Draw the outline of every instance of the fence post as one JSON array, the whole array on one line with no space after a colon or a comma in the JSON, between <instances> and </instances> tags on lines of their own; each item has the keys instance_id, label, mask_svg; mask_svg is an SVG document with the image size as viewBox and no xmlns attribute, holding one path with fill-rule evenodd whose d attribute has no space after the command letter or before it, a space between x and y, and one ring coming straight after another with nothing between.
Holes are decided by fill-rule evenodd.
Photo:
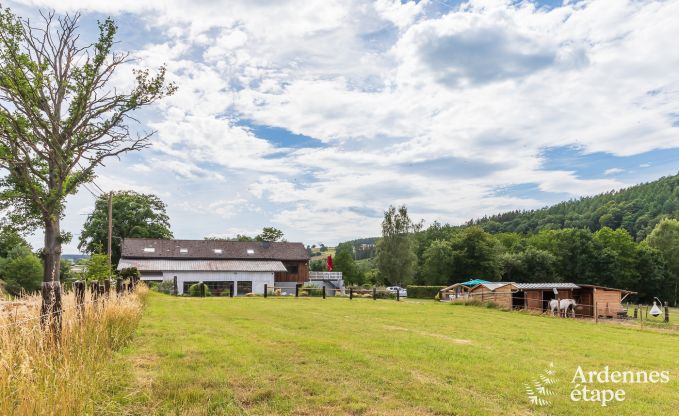
<instances>
[{"instance_id":1,"label":"fence post","mask_svg":"<svg viewBox=\"0 0 679 416\"><path fill-rule=\"evenodd\" d=\"M203 284L201 281L200 287L201 293L201 297L205 297L206 294L205 291L206 286L204 282Z\"/></svg>"},{"instance_id":2,"label":"fence post","mask_svg":"<svg viewBox=\"0 0 679 416\"><path fill-rule=\"evenodd\" d=\"M268 286L265 282L264 287L264 298L267 298Z\"/></svg>"},{"instance_id":3,"label":"fence post","mask_svg":"<svg viewBox=\"0 0 679 416\"><path fill-rule=\"evenodd\" d=\"M377 288L373 287L373 291L372 296L374 301L375 300L377 299L376 294L376 289Z\"/></svg>"},{"instance_id":4,"label":"fence post","mask_svg":"<svg viewBox=\"0 0 679 416\"><path fill-rule=\"evenodd\" d=\"M400 289L397 289L396 292L396 300L397 302L400 301Z\"/></svg>"},{"instance_id":5,"label":"fence post","mask_svg":"<svg viewBox=\"0 0 679 416\"><path fill-rule=\"evenodd\" d=\"M110 294L111 286L111 280L109 279L105 279L104 282L104 295L106 299L108 299Z\"/></svg>"},{"instance_id":6,"label":"fence post","mask_svg":"<svg viewBox=\"0 0 679 416\"><path fill-rule=\"evenodd\" d=\"M326 288L324 285L322 288L322 295L323 299L326 299Z\"/></svg>"},{"instance_id":7,"label":"fence post","mask_svg":"<svg viewBox=\"0 0 679 416\"><path fill-rule=\"evenodd\" d=\"M178 289L177 276L174 276L173 279L173 295L178 296Z\"/></svg>"},{"instance_id":8,"label":"fence post","mask_svg":"<svg viewBox=\"0 0 679 416\"><path fill-rule=\"evenodd\" d=\"M349 292L349 299L352 300L353 298L353 287L350 287Z\"/></svg>"},{"instance_id":9,"label":"fence post","mask_svg":"<svg viewBox=\"0 0 679 416\"><path fill-rule=\"evenodd\" d=\"M638 319L638 312L636 304L634 307L634 312L633 317L635 320Z\"/></svg>"},{"instance_id":10,"label":"fence post","mask_svg":"<svg viewBox=\"0 0 679 416\"><path fill-rule=\"evenodd\" d=\"M598 309L598 302L594 302L594 309L595 323L598 323L598 316L599 318Z\"/></svg>"},{"instance_id":11,"label":"fence post","mask_svg":"<svg viewBox=\"0 0 679 416\"><path fill-rule=\"evenodd\" d=\"M297 282L295 285L295 296L296 298L299 297L299 285Z\"/></svg>"},{"instance_id":12,"label":"fence post","mask_svg":"<svg viewBox=\"0 0 679 416\"><path fill-rule=\"evenodd\" d=\"M121 296L123 293L123 279L119 277L116 280L116 292L117 296Z\"/></svg>"},{"instance_id":13,"label":"fence post","mask_svg":"<svg viewBox=\"0 0 679 416\"><path fill-rule=\"evenodd\" d=\"M85 281L78 280L74 282L75 295L77 307L78 315L80 319L84 319L84 307L85 285Z\"/></svg>"},{"instance_id":14,"label":"fence post","mask_svg":"<svg viewBox=\"0 0 679 416\"><path fill-rule=\"evenodd\" d=\"M668 302L665 302L664 305L664 309L665 315L664 322L669 323L669 309Z\"/></svg>"}]
</instances>

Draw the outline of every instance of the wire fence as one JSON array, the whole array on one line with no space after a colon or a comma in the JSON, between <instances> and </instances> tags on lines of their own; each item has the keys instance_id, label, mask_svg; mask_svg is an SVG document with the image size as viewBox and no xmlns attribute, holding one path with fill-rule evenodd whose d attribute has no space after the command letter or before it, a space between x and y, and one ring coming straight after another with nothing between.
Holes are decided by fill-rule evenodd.
<instances>
[{"instance_id":1,"label":"wire fence","mask_svg":"<svg viewBox=\"0 0 679 416\"><path fill-rule=\"evenodd\" d=\"M276 286L270 287L267 283L264 286L264 297L320 297L325 299L329 297L340 298L347 298L352 301L355 298L364 298L376 300L379 299L387 299L400 301L402 297L400 293L386 289L351 287L331 288L324 285L322 286L297 284L294 286Z\"/></svg>"},{"instance_id":2,"label":"wire fence","mask_svg":"<svg viewBox=\"0 0 679 416\"><path fill-rule=\"evenodd\" d=\"M134 291L136 283L133 279L130 283L124 283L119 279L115 281L90 282L89 286L83 281L74 282L70 291L65 291L61 296L65 298L74 295L75 304L70 306L53 308L53 304L46 308L49 312L42 313L41 302L36 302L39 298L27 296L23 299L0 303L0 330L16 327L40 320L44 326L50 320L57 319L61 321L63 315L69 312L76 311L79 319L84 319L86 313L98 313L111 298L124 296ZM20 314L19 309L24 309Z\"/></svg>"}]
</instances>

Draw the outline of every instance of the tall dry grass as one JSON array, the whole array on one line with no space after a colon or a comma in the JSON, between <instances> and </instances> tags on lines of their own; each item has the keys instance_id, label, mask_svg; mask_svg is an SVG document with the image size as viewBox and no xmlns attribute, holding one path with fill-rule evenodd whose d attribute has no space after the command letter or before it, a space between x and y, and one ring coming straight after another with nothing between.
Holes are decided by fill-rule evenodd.
<instances>
[{"instance_id":1,"label":"tall dry grass","mask_svg":"<svg viewBox=\"0 0 679 416\"><path fill-rule=\"evenodd\" d=\"M63 296L63 330L60 346L56 345L50 337L44 335L40 327L40 297L36 295L23 298L18 302L4 304L0 309L0 415L73 415L98 413L95 404L102 399L110 371L112 353L130 340L141 317L144 301L149 289L140 284L134 293L118 298L114 293L105 301L101 300L95 304L90 301L91 297L87 292L84 318L79 319L73 291Z\"/></svg>"}]
</instances>

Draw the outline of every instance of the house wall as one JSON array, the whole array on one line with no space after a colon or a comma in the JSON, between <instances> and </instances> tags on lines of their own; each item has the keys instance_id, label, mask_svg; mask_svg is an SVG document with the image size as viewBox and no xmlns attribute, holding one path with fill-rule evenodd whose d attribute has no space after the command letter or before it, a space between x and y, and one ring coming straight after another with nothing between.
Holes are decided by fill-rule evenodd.
<instances>
[{"instance_id":1,"label":"house wall","mask_svg":"<svg viewBox=\"0 0 679 416\"><path fill-rule=\"evenodd\" d=\"M290 282L303 283L309 279L309 266L308 261L282 261L286 268L292 265L297 265L297 273L275 272L275 282Z\"/></svg>"},{"instance_id":2,"label":"house wall","mask_svg":"<svg viewBox=\"0 0 679 416\"><path fill-rule=\"evenodd\" d=\"M596 309L599 316L611 317L615 317L622 308L621 304L622 292L615 290L608 290L597 288L594 292L594 302L596 302Z\"/></svg>"},{"instance_id":3,"label":"house wall","mask_svg":"<svg viewBox=\"0 0 679 416\"><path fill-rule=\"evenodd\" d=\"M525 299L526 309L531 310L542 311L543 309L542 294L542 290L525 290Z\"/></svg>"},{"instance_id":4,"label":"house wall","mask_svg":"<svg viewBox=\"0 0 679 416\"><path fill-rule=\"evenodd\" d=\"M178 294L183 294L183 290L184 282L206 282L225 281L229 282L248 281L252 282L252 289L253 293L264 294L264 283L270 287L274 286L274 272L230 272L194 271L165 271L163 274L163 280L172 281L175 275L177 279ZM234 283L235 292L234 295L244 295L237 292L237 284Z\"/></svg>"},{"instance_id":5,"label":"house wall","mask_svg":"<svg viewBox=\"0 0 679 416\"><path fill-rule=\"evenodd\" d=\"M513 285L507 285L492 291L481 285L479 285L470 291L471 297L469 298L478 300L482 302L492 301L501 307L511 309L512 307L512 293Z\"/></svg>"}]
</instances>

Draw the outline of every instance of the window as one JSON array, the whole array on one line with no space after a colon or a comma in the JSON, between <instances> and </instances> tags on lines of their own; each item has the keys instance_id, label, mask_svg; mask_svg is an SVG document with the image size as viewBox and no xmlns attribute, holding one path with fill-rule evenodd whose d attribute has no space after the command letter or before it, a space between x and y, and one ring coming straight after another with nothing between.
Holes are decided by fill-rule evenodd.
<instances>
[{"instance_id":1,"label":"window","mask_svg":"<svg viewBox=\"0 0 679 416\"><path fill-rule=\"evenodd\" d=\"M285 266L287 270L288 273L292 274L296 274L299 272L298 268L298 264L294 263L296 264L285 264Z\"/></svg>"},{"instance_id":2,"label":"window","mask_svg":"<svg viewBox=\"0 0 679 416\"><path fill-rule=\"evenodd\" d=\"M185 254L188 253L188 249L186 248L180 248L180 252L181 254Z\"/></svg>"},{"instance_id":3,"label":"window","mask_svg":"<svg viewBox=\"0 0 679 416\"><path fill-rule=\"evenodd\" d=\"M222 252L222 249L215 249L213 250L215 254L222 254L223 250Z\"/></svg>"},{"instance_id":4,"label":"window","mask_svg":"<svg viewBox=\"0 0 679 416\"><path fill-rule=\"evenodd\" d=\"M155 248L153 247L145 247L143 250L144 252L151 253L155 252Z\"/></svg>"},{"instance_id":5,"label":"window","mask_svg":"<svg viewBox=\"0 0 679 416\"><path fill-rule=\"evenodd\" d=\"M238 281L237 284L237 294L240 296L245 295L252 292L252 281Z\"/></svg>"},{"instance_id":6,"label":"window","mask_svg":"<svg viewBox=\"0 0 679 416\"><path fill-rule=\"evenodd\" d=\"M247 253L248 255L252 255L254 254L254 250L252 249L247 249Z\"/></svg>"}]
</instances>

